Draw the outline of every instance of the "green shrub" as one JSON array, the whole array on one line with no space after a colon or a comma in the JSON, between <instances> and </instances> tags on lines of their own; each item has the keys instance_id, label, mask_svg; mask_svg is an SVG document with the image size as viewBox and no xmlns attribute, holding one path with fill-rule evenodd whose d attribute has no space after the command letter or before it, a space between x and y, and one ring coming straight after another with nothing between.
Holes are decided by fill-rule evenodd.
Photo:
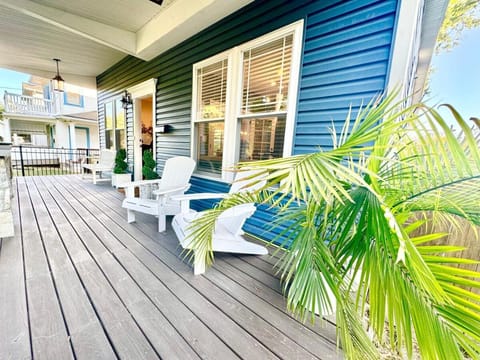
<instances>
[{"instance_id":1,"label":"green shrub","mask_svg":"<svg viewBox=\"0 0 480 360\"><path fill-rule=\"evenodd\" d=\"M143 163L142 172L144 179L149 180L155 179L159 178L159 176L154 169L155 169L156 165L156 163L154 159L153 160L153 155L152 151L145 151L143 154Z\"/></svg>"},{"instance_id":2,"label":"green shrub","mask_svg":"<svg viewBox=\"0 0 480 360\"><path fill-rule=\"evenodd\" d=\"M116 154L115 160L115 164L113 172L116 174L123 174L128 173L128 164L126 161L126 150L124 149L119 149Z\"/></svg>"}]
</instances>

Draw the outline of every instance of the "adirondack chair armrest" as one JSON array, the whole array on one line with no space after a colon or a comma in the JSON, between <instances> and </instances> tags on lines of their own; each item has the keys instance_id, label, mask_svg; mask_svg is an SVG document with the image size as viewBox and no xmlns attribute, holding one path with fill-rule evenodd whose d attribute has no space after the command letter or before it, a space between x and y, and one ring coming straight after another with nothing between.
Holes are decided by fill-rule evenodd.
<instances>
[{"instance_id":1,"label":"adirondack chair armrest","mask_svg":"<svg viewBox=\"0 0 480 360\"><path fill-rule=\"evenodd\" d=\"M190 208L190 201L193 200L216 199L225 198L230 194L224 193L195 193L197 194L192 194L176 195L172 196L171 199L176 201L180 201L181 205L181 212L184 213L188 213Z\"/></svg>"},{"instance_id":2,"label":"adirondack chair armrest","mask_svg":"<svg viewBox=\"0 0 480 360\"><path fill-rule=\"evenodd\" d=\"M125 194L127 198L133 198L134 196L134 189L137 187L145 185L158 184L163 180L159 179L156 179L154 180L143 180L135 181L123 184L122 185L122 186L125 190Z\"/></svg>"},{"instance_id":3,"label":"adirondack chair armrest","mask_svg":"<svg viewBox=\"0 0 480 360\"><path fill-rule=\"evenodd\" d=\"M161 179L157 179L153 180L144 180L134 181L124 185L125 188L132 187L136 187L144 185L155 184L159 183L163 180Z\"/></svg>"},{"instance_id":4,"label":"adirondack chair armrest","mask_svg":"<svg viewBox=\"0 0 480 360\"><path fill-rule=\"evenodd\" d=\"M174 187L158 189L153 191L152 194L158 196L162 196L178 192L183 191L187 191L190 187L192 185L188 184L184 186L182 186Z\"/></svg>"},{"instance_id":5,"label":"adirondack chair armrest","mask_svg":"<svg viewBox=\"0 0 480 360\"><path fill-rule=\"evenodd\" d=\"M94 164L99 162L99 157L97 156L85 156L81 158L81 162L84 163L88 164L88 161L90 161L90 164Z\"/></svg>"}]
</instances>

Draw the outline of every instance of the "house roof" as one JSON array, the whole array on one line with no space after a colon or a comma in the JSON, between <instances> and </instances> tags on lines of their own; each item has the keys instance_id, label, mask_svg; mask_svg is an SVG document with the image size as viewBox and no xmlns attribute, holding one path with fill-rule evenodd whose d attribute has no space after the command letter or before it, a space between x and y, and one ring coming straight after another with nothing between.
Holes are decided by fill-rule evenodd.
<instances>
[{"instance_id":1,"label":"house roof","mask_svg":"<svg viewBox=\"0 0 480 360\"><path fill-rule=\"evenodd\" d=\"M144 60L149 60L247 4L253 0L226 1L222 0L164 0L161 6L147 0L84 0L80 2L75 0L0 0L0 67L49 78L53 77L56 70L53 58L61 59L60 73L67 82L95 88L95 77L127 55L132 55Z\"/></svg>"}]
</instances>

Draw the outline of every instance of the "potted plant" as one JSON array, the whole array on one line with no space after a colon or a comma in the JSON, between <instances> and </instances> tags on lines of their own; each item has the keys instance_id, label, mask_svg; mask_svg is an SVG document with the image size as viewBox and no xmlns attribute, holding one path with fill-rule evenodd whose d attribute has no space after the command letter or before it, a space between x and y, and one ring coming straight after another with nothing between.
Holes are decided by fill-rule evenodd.
<instances>
[{"instance_id":1,"label":"potted plant","mask_svg":"<svg viewBox=\"0 0 480 360\"><path fill-rule=\"evenodd\" d=\"M112 179L112 186L117 187L121 186L122 184L127 183L131 181L131 175L128 171L128 164L126 161L126 149L119 149L116 154L115 161L115 165L113 170Z\"/></svg>"},{"instance_id":2,"label":"potted plant","mask_svg":"<svg viewBox=\"0 0 480 360\"><path fill-rule=\"evenodd\" d=\"M156 163L153 157L153 152L149 150L143 153L143 163L142 172L144 180L154 180L159 178L159 174L155 171ZM154 191L158 185L153 183L154 184L147 184L140 186L140 198L152 198L152 191Z\"/></svg>"}]
</instances>

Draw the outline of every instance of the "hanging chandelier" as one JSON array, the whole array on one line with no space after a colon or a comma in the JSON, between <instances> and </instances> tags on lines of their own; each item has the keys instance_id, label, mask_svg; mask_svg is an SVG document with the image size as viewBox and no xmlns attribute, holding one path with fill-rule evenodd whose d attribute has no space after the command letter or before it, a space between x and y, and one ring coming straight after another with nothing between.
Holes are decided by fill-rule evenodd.
<instances>
[{"instance_id":1,"label":"hanging chandelier","mask_svg":"<svg viewBox=\"0 0 480 360\"><path fill-rule=\"evenodd\" d=\"M62 60L54 58L54 59L52 60L56 62L56 66L57 72L54 78L52 78L53 82L53 89L54 91L63 92L64 90L64 79L60 76L59 71L59 62Z\"/></svg>"}]
</instances>

